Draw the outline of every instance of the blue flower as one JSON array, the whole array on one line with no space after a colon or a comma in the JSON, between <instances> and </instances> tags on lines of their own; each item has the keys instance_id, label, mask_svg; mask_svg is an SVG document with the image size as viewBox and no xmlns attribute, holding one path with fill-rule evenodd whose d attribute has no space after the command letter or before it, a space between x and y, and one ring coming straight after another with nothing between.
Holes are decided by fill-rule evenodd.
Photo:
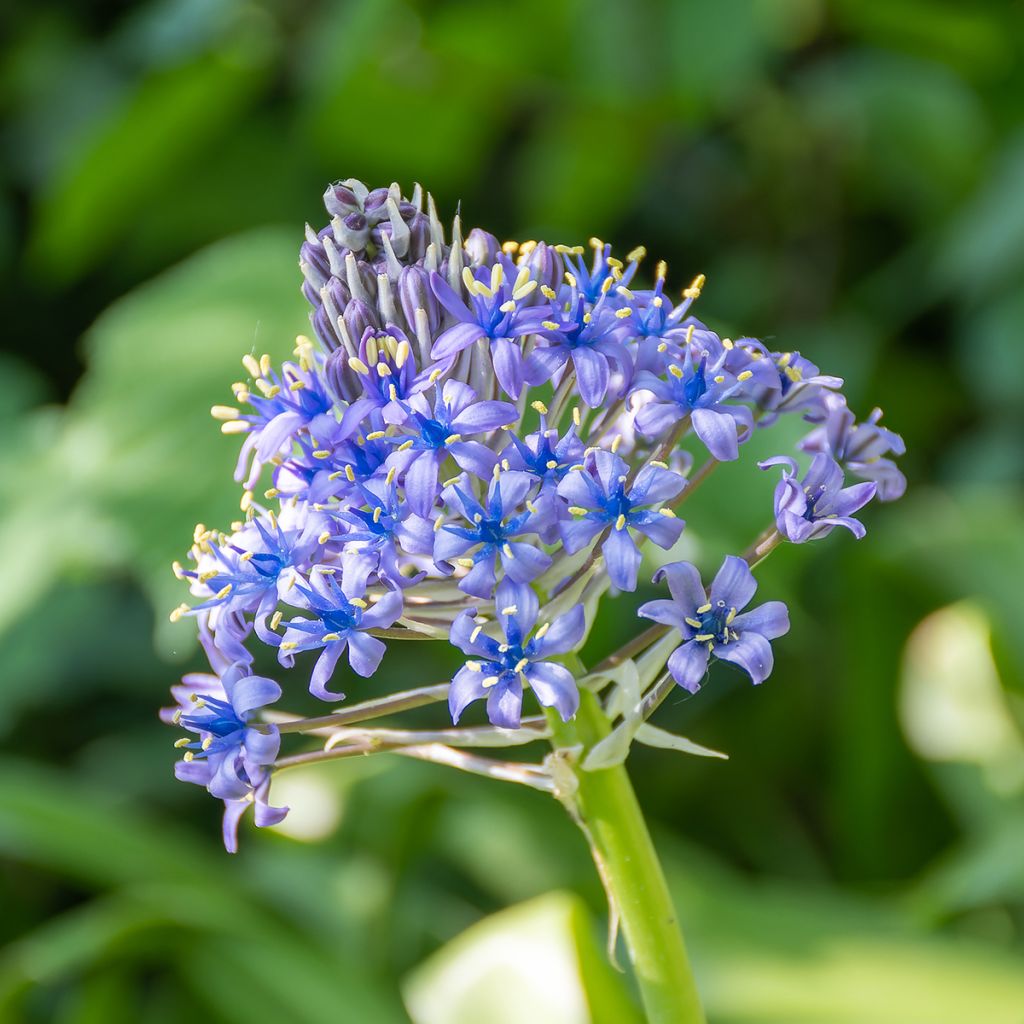
<instances>
[{"instance_id":1,"label":"blue flower","mask_svg":"<svg viewBox=\"0 0 1024 1024\"><path fill-rule=\"evenodd\" d=\"M322 700L341 700L344 695L326 689L341 654L347 649L350 667L360 676L369 677L375 672L385 651L385 645L366 630L390 627L402 613L402 595L396 591L386 591L373 606L365 600L365 576L358 572L349 573L335 566L314 566L309 574L309 586L297 584L287 592L286 602L312 613L313 618L298 616L283 622L286 630L279 647L279 660L283 666L292 667L295 653L315 649L323 649L310 677L310 692ZM335 578L336 574L343 575L341 584Z\"/></svg>"},{"instance_id":2,"label":"blue flower","mask_svg":"<svg viewBox=\"0 0 1024 1024\"><path fill-rule=\"evenodd\" d=\"M408 562L407 555L430 556L433 547L434 531L432 520L413 514L408 504L401 496L392 473L385 479L373 479L357 486L362 502L353 493L339 506L318 506L319 511L345 526L344 532L328 538L341 544L347 572L362 576L364 581L374 572L379 582L390 588L406 588L420 581L425 575L424 570L408 576L401 571Z\"/></svg>"},{"instance_id":3,"label":"blue flower","mask_svg":"<svg viewBox=\"0 0 1024 1024\"><path fill-rule=\"evenodd\" d=\"M254 804L256 825L263 827L282 821L288 808L274 808L267 803L271 768L280 748L280 735L276 726L251 722L255 713L281 697L281 687L271 679L250 675L248 665L235 662L223 669L220 675L194 675L186 678L177 695L181 703L171 720L197 736L195 740L184 738L174 745L184 751L184 759L175 766L177 778L205 786L214 797L225 801L224 842L230 853L237 848L236 830L239 817L250 803Z\"/></svg>"},{"instance_id":4,"label":"blue flower","mask_svg":"<svg viewBox=\"0 0 1024 1024\"><path fill-rule=\"evenodd\" d=\"M489 487L486 507L456 484L445 489L443 496L450 507L454 507L467 522L466 526L445 524L436 532L433 551L435 561L439 564L455 561L470 568L458 583L460 590L477 597L491 598L496 584L496 566L499 559L506 576L517 583L530 582L551 566L552 559L534 545L513 539L534 532L529 523L533 513L523 506L533 483L529 474L513 471L496 474ZM471 552L472 558L461 558Z\"/></svg>"},{"instance_id":5,"label":"blue flower","mask_svg":"<svg viewBox=\"0 0 1024 1024\"><path fill-rule=\"evenodd\" d=\"M404 473L403 483L410 506L417 515L429 516L439 493L439 469L449 454L461 468L483 479L489 478L496 463L496 454L480 442L464 440L464 436L489 432L513 422L519 417L516 409L512 404L495 401L478 401L476 392L466 384L449 379L437 393L432 411L422 395L414 395L406 405L407 418L401 426L402 434L387 438L387 443L398 447L387 461Z\"/></svg>"},{"instance_id":6,"label":"blue flower","mask_svg":"<svg viewBox=\"0 0 1024 1024\"><path fill-rule=\"evenodd\" d=\"M307 340L298 350L301 354L299 364L285 362L280 375L272 369L269 356L265 355L258 361L249 354L242 362L254 379L252 388L242 382L233 386L236 401L252 407L253 413L241 413L234 406L214 406L211 411L215 418L221 420L223 433L243 433L247 435L240 451L236 467L235 480L243 481L248 489L253 486L264 465L278 455L287 455L297 434L318 418L328 414L332 409L333 401L315 364L315 358Z\"/></svg>"},{"instance_id":7,"label":"blue flower","mask_svg":"<svg viewBox=\"0 0 1024 1024\"><path fill-rule=\"evenodd\" d=\"M601 532L606 531L602 549L611 582L620 590L633 591L636 587L641 554L629 530L634 529L665 549L671 548L682 533L685 524L668 509L650 509L678 495L685 486L685 478L659 465L649 464L641 470L633 484L629 486L629 468L622 458L608 451L598 450L588 457L587 468L568 473L558 486L558 494L569 502L569 512L578 518L559 524L565 551L572 553L581 550Z\"/></svg>"},{"instance_id":8,"label":"blue flower","mask_svg":"<svg viewBox=\"0 0 1024 1024\"><path fill-rule=\"evenodd\" d=\"M550 623L545 623L531 635L539 614L538 600L532 588L505 580L498 587L495 599L499 625L504 635L504 643L485 634L485 621L470 609L460 613L451 627L450 642L472 658L453 678L449 693L449 706L453 720L456 724L466 707L475 700L486 699L488 719L496 726L513 729L520 727L524 684L531 688L542 706L555 708L566 722L577 712L579 698L574 676L564 666L546 659L574 650L582 641L585 630L584 608L577 605Z\"/></svg>"},{"instance_id":9,"label":"blue flower","mask_svg":"<svg viewBox=\"0 0 1024 1024\"><path fill-rule=\"evenodd\" d=\"M737 459L740 439L747 440L753 429L753 417L750 409L742 405L730 405L725 403L746 397L745 385L753 375L749 369L734 376L723 368L727 350L723 348L715 357L706 349L695 356L692 344L686 343L682 363L671 362L668 368L668 380L663 380L647 370L639 373L634 383L633 393L641 390L650 392L655 400L642 405L636 415L636 423L639 430L649 436L659 436L666 433L685 416L690 416L694 431L713 457L722 462Z\"/></svg>"},{"instance_id":10,"label":"blue flower","mask_svg":"<svg viewBox=\"0 0 1024 1024\"><path fill-rule=\"evenodd\" d=\"M667 581L672 599L647 602L638 609L638 615L678 630L684 641L668 659L668 668L676 683L693 694L699 690L711 657L731 662L746 671L756 685L771 675L773 656L769 641L787 633L790 625L786 605L773 600L747 612L742 612L756 592L757 583L743 558L727 556L707 592L697 569L688 562L669 563L656 572L654 582Z\"/></svg>"},{"instance_id":11,"label":"blue flower","mask_svg":"<svg viewBox=\"0 0 1024 1024\"><path fill-rule=\"evenodd\" d=\"M463 279L472 307L468 306L440 275L432 275L431 285L437 298L457 322L438 337L431 350L431 358L451 364L458 354L483 337L488 340L495 374L503 390L516 399L524 386L521 338L534 332L551 313L550 304L534 305L525 302L537 286L527 267L516 268L507 257L501 257L491 268L463 269Z\"/></svg>"},{"instance_id":12,"label":"blue flower","mask_svg":"<svg viewBox=\"0 0 1024 1024\"><path fill-rule=\"evenodd\" d=\"M793 543L801 543L826 536L837 526L844 526L859 540L866 534L865 526L852 516L875 496L877 485L873 482L863 483L844 488L844 471L828 453L817 453L803 479L799 479L799 468L795 460L787 456L778 456L757 463L763 470L776 465L784 466L782 478L776 488L774 498L776 527L781 534Z\"/></svg>"}]
</instances>

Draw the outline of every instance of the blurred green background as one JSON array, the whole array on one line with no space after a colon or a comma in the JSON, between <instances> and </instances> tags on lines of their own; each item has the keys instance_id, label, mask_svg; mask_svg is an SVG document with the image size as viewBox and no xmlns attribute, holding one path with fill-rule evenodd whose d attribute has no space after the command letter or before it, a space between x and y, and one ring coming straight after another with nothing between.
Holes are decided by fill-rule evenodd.
<instances>
[{"instance_id":1,"label":"blurred green background","mask_svg":"<svg viewBox=\"0 0 1024 1024\"><path fill-rule=\"evenodd\" d=\"M697 698L669 701L658 723L732 755L726 763L640 749L630 770L662 851L714 1024L1024 1022L1024 518L1024 7L1018 2L764 0L630 4L165 0L137 3L8 0L3 10L0 278L5 325L0 367L0 686L0 1020L21 1023L328 1021L434 1024L630 1022L628 980L603 965L604 902L582 839L546 797L387 756L281 778L294 811L285 833L246 833L236 859L221 852L216 803L172 778L172 735L154 716L171 682L199 661L188 623L172 628L165 613L182 598L168 564L187 549L196 520L223 528L237 513L233 445L208 418L251 349L282 356L306 323L296 259L304 221L322 224L321 192L331 178L425 184L443 209L505 237L645 244L680 289L699 271L709 276L697 313L717 328L800 350L846 381L852 407L863 416L877 403L907 442L908 497L867 511L868 535L780 551L760 571L763 594L789 600L794 621L769 684L754 690L725 670ZM708 566L766 525L772 482L746 464L722 469L687 509L694 557ZM441 680L452 659L432 648L388 652L389 677L357 692ZM629 634L643 592L616 600L586 655L592 662ZM764 435L759 451L777 451L789 437Z\"/></svg>"}]
</instances>

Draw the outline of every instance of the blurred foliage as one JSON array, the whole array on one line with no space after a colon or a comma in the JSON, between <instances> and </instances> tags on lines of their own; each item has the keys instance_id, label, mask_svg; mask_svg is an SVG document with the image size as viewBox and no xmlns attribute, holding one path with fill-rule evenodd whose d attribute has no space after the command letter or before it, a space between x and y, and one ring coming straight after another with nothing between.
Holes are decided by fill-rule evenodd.
<instances>
[{"instance_id":1,"label":"blurred foliage","mask_svg":"<svg viewBox=\"0 0 1024 1024\"><path fill-rule=\"evenodd\" d=\"M869 537L783 551L764 564L762 590L790 601L794 624L769 685L754 691L725 669L698 698L669 701L658 722L731 756L729 762L637 749L631 775L655 823L714 1024L1020 1021L1024 919L1022 748L1024 522L1024 304L1024 7L1000 2L805 0L474 5L462 2L182 0L35 4L12 0L2 10L0 272L8 350L0 356L0 535L7 583L0 595L5 760L0 765L0 1019L21 1022L335 1020L460 1024L495 987L468 968L475 948L515 948L540 930L553 947L549 978L585 1021L628 999L625 979L598 966L604 913L601 891L573 825L542 797L384 758L281 779L296 812L279 835L247 835L236 860L220 853L214 802L171 779L170 736L153 715L171 680L197 661L189 629L165 624L176 594L167 563L186 548L196 519L224 527L237 513L232 446L207 419L246 351L286 352L304 323L295 259L303 220L321 223L320 194L330 178L423 181L445 208L505 235L647 245L681 287L699 270L709 276L699 313L723 331L772 337L845 377L855 410L877 401L907 441L908 498L868 513ZM746 542L766 518L771 482L744 465L722 468L688 510L688 540L698 561ZM606 606L587 657L596 659L628 635L639 593ZM393 649L387 667L422 682L445 678L450 656ZM766 454L788 443L783 433L758 438Z\"/></svg>"}]
</instances>

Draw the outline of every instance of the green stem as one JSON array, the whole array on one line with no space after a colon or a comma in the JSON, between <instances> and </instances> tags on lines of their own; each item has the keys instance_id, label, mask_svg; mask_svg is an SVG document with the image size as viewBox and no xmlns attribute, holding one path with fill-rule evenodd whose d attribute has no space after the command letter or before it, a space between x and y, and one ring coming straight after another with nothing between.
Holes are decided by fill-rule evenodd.
<instances>
[{"instance_id":1,"label":"green stem","mask_svg":"<svg viewBox=\"0 0 1024 1024\"><path fill-rule=\"evenodd\" d=\"M578 790L566 799L586 836L613 908L619 915L649 1024L703 1024L705 1018L666 881L625 767L621 765L591 773L575 767ZM609 733L609 724L594 694L582 691L580 711L570 723L556 721L555 738L561 748L582 744L585 751Z\"/></svg>"}]
</instances>

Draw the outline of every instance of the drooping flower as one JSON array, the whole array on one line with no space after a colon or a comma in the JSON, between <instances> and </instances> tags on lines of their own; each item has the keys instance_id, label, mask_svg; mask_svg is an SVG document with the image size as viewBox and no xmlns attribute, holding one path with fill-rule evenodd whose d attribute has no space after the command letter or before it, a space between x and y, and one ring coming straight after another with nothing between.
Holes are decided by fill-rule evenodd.
<instances>
[{"instance_id":1,"label":"drooping flower","mask_svg":"<svg viewBox=\"0 0 1024 1024\"><path fill-rule=\"evenodd\" d=\"M564 666L548 659L572 650L581 643L585 629L583 605L577 605L553 621L544 623L533 633L539 614L538 599L532 588L506 580L498 585L495 601L498 622L504 636L504 643L486 634L484 621L475 610L462 611L450 629L450 642L472 658L453 678L449 693L449 708L456 724L466 707L475 700L486 699L488 719L496 726L515 729L520 725L524 685L528 685L542 706L555 708L566 722L577 712L579 697L574 676Z\"/></svg>"},{"instance_id":2,"label":"drooping flower","mask_svg":"<svg viewBox=\"0 0 1024 1024\"><path fill-rule=\"evenodd\" d=\"M518 416L516 408L509 403L494 401L478 401L476 392L466 384L448 379L437 393L432 410L422 395L414 395L406 405L406 417L401 426L402 433L385 439L397 448L387 461L403 474L403 483L410 506L417 515L428 516L439 496L439 468L449 455L464 470L484 479L491 477L496 460L496 454L479 441L465 440L465 436L486 433L514 422Z\"/></svg>"},{"instance_id":3,"label":"drooping flower","mask_svg":"<svg viewBox=\"0 0 1024 1024\"><path fill-rule=\"evenodd\" d=\"M770 642L789 631L788 610L783 602L771 601L747 612L742 612L756 592L757 584L746 562L737 556L726 556L708 591L704 588L698 570L688 562L675 562L661 567L654 576L655 583L667 580L672 599L650 601L640 607L637 614L678 630L684 640L668 659L668 669L676 683L693 694L699 690L711 657L731 662L746 671L755 685L763 682L771 672L774 663Z\"/></svg>"},{"instance_id":4,"label":"drooping flower","mask_svg":"<svg viewBox=\"0 0 1024 1024\"><path fill-rule=\"evenodd\" d=\"M668 549L679 539L685 524L661 504L681 493L686 479L660 465L648 464L637 474L635 482L630 484L629 468L622 458L606 450L598 450L589 457L585 468L568 473L558 485L558 494L569 503L569 512L576 518L560 523L560 531L566 551L572 553L579 551L603 532L602 551L611 581L619 590L636 590L641 554L630 529L639 532L664 549Z\"/></svg>"},{"instance_id":5,"label":"drooping flower","mask_svg":"<svg viewBox=\"0 0 1024 1024\"><path fill-rule=\"evenodd\" d=\"M491 598L496 584L496 571L499 561L506 576L518 584L530 582L551 566L551 557L533 544L515 539L534 532L529 524L533 513L524 506L533 482L528 474L510 470L496 475L489 484L486 506L457 484L447 487L442 495L448 507L456 509L467 525L460 525L447 522L436 532L433 550L435 562L468 564L469 572L458 581L459 589L476 597Z\"/></svg>"},{"instance_id":6,"label":"drooping flower","mask_svg":"<svg viewBox=\"0 0 1024 1024\"><path fill-rule=\"evenodd\" d=\"M822 425L810 433L800 444L801 449L808 452L826 452L844 469L860 479L875 482L878 488L875 495L880 501L891 501L900 498L906 490L906 478L887 454L902 455L905 451L905 444L899 435L878 424L883 412L877 407L866 420L858 424L843 395L828 393L824 401L826 413Z\"/></svg>"},{"instance_id":7,"label":"drooping flower","mask_svg":"<svg viewBox=\"0 0 1024 1024\"><path fill-rule=\"evenodd\" d=\"M386 648L381 640L370 635L367 630L390 627L402 613L402 597L400 592L387 590L372 606L365 598L365 576L359 572L347 572L336 566L314 566L309 573L309 586L298 583L287 592L286 602L309 612L314 617L297 616L283 622L286 629L278 648L280 664L290 668L294 661L294 654L307 650L322 649L311 675L309 689L314 696L330 701L343 699L344 695L326 689L338 660L347 647L350 667L359 675L368 677L375 673ZM335 575L342 576L340 584Z\"/></svg>"},{"instance_id":8,"label":"drooping flower","mask_svg":"<svg viewBox=\"0 0 1024 1024\"><path fill-rule=\"evenodd\" d=\"M782 478L776 488L774 498L776 527L781 534L793 543L801 543L826 536L837 526L844 526L859 540L866 534L865 526L852 515L867 504L876 493L877 486L873 481L845 487L843 470L829 454L817 453L802 481L796 461L789 456L778 456L757 463L763 470L776 465L784 466Z\"/></svg>"},{"instance_id":9,"label":"drooping flower","mask_svg":"<svg viewBox=\"0 0 1024 1024\"><path fill-rule=\"evenodd\" d=\"M226 666L219 675L185 677L188 683L178 694L180 705L171 720L198 737L193 740L183 738L174 745L184 751L184 759L176 764L175 773L179 779L204 786L215 797L225 802L224 843L230 853L237 849L236 831L239 818L250 803L254 805L256 824L261 827L279 823L289 808L269 806L270 771L280 748L280 734L276 726L253 722L256 712L280 699L281 687L271 679L250 675L248 666L235 662Z\"/></svg>"}]
</instances>

